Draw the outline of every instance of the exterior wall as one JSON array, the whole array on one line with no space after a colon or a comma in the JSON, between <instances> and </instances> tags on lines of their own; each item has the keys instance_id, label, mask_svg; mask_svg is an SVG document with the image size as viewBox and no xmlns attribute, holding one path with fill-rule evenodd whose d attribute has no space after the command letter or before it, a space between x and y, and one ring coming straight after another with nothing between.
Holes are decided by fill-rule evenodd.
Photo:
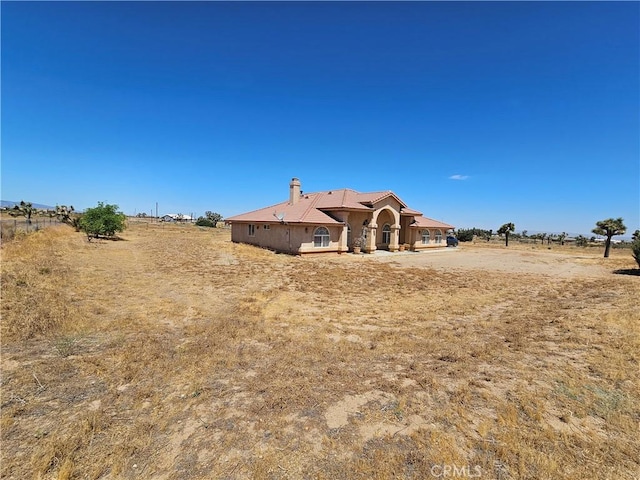
<instances>
[{"instance_id":1,"label":"exterior wall","mask_svg":"<svg viewBox=\"0 0 640 480\"><path fill-rule=\"evenodd\" d=\"M241 223L235 223L231 225L232 237L233 242L250 244L266 248L270 248L279 251L295 253L295 250L291 249L286 226L281 224L254 224L254 236L249 235L249 224ZM264 229L266 225L269 229Z\"/></svg>"},{"instance_id":2,"label":"exterior wall","mask_svg":"<svg viewBox=\"0 0 640 480\"><path fill-rule=\"evenodd\" d=\"M317 225L292 225L276 223L272 224L254 224L254 236L249 236L249 223L233 223L231 227L232 241L238 243L245 243L282 252L294 254L336 252L342 251L340 247L343 231L342 225L337 226ZM330 241L328 247L314 247L314 232L318 226L323 226L329 230ZM263 228L268 225L268 229Z\"/></svg>"},{"instance_id":3,"label":"exterior wall","mask_svg":"<svg viewBox=\"0 0 640 480\"><path fill-rule=\"evenodd\" d=\"M411 234L410 225L413 220L414 216L401 216L401 228L399 234L399 244L412 244L411 238Z\"/></svg>"},{"instance_id":4,"label":"exterior wall","mask_svg":"<svg viewBox=\"0 0 640 480\"><path fill-rule=\"evenodd\" d=\"M428 229L430 234L429 244L422 244L422 231L427 229L425 228L410 228L411 234L410 232L411 241L409 242L411 250L415 251L433 248L439 248L447 246L446 241L446 230L442 229L436 229L432 228ZM440 230L442 238L440 243L436 243L435 235L437 230Z\"/></svg>"},{"instance_id":5,"label":"exterior wall","mask_svg":"<svg viewBox=\"0 0 640 480\"><path fill-rule=\"evenodd\" d=\"M341 243L343 232L346 232L342 225L337 226L315 225L303 226L305 227L300 226L292 230L292 234L297 236L293 238L300 238L301 242L297 253L303 254L308 253L342 252ZM323 226L328 229L330 237L329 246L325 247L314 247L314 232L319 226Z\"/></svg>"}]
</instances>

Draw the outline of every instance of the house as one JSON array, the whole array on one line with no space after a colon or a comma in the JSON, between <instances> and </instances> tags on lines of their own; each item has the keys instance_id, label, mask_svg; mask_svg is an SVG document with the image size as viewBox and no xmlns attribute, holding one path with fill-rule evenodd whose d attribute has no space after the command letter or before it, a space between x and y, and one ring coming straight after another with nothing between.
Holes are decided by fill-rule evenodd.
<instances>
[{"instance_id":1,"label":"house","mask_svg":"<svg viewBox=\"0 0 640 480\"><path fill-rule=\"evenodd\" d=\"M388 191L362 193L349 189L344 189L302 194L300 181L295 177L290 181L288 201L225 219L231 225L232 241L250 244L282 252L297 254L352 251L354 244L361 243L362 250L369 253L379 249L397 251L403 245L414 251L430 248L446 247L446 233L454 226L422 216L421 212L409 208L395 193Z\"/></svg>"},{"instance_id":2,"label":"house","mask_svg":"<svg viewBox=\"0 0 640 480\"><path fill-rule=\"evenodd\" d=\"M166 214L160 218L161 221L168 222L192 222L192 217L188 215L176 214Z\"/></svg>"}]
</instances>

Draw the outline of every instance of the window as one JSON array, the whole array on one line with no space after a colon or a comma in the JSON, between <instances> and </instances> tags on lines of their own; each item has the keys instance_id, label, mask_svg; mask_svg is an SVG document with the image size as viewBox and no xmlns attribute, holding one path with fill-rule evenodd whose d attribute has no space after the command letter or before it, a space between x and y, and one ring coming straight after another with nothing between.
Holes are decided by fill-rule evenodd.
<instances>
[{"instance_id":1,"label":"window","mask_svg":"<svg viewBox=\"0 0 640 480\"><path fill-rule=\"evenodd\" d=\"M435 233L435 243L438 244L442 243L442 234L441 230L436 230Z\"/></svg>"},{"instance_id":2,"label":"window","mask_svg":"<svg viewBox=\"0 0 640 480\"><path fill-rule=\"evenodd\" d=\"M264 226L263 224L263 229L266 230L270 230L270 225L266 224Z\"/></svg>"},{"instance_id":3,"label":"window","mask_svg":"<svg viewBox=\"0 0 640 480\"><path fill-rule=\"evenodd\" d=\"M382 243L385 244L389 244L390 242L391 233L391 229L389 224L385 224L383 227L382 232Z\"/></svg>"},{"instance_id":4,"label":"window","mask_svg":"<svg viewBox=\"0 0 640 480\"><path fill-rule=\"evenodd\" d=\"M430 240L430 233L428 229L424 229L426 230L422 230L422 244L427 245L425 244L429 244Z\"/></svg>"},{"instance_id":5,"label":"window","mask_svg":"<svg viewBox=\"0 0 640 480\"><path fill-rule=\"evenodd\" d=\"M314 247L328 247L330 238L328 229L324 227L318 227L314 233Z\"/></svg>"},{"instance_id":6,"label":"window","mask_svg":"<svg viewBox=\"0 0 640 480\"><path fill-rule=\"evenodd\" d=\"M255 236L255 225L253 224L249 224L248 227L248 235L251 236Z\"/></svg>"}]
</instances>

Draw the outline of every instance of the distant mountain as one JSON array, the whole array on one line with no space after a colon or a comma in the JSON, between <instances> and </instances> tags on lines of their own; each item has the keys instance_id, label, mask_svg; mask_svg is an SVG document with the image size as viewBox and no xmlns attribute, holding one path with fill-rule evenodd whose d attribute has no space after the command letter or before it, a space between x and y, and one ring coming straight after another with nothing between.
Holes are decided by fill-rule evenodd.
<instances>
[{"instance_id":1,"label":"distant mountain","mask_svg":"<svg viewBox=\"0 0 640 480\"><path fill-rule=\"evenodd\" d=\"M12 201L0 200L0 207L3 207L12 208L16 205L20 203L18 200L18 202ZM55 206L50 206L41 204L33 203L32 204L33 208L48 210L55 210Z\"/></svg>"}]
</instances>

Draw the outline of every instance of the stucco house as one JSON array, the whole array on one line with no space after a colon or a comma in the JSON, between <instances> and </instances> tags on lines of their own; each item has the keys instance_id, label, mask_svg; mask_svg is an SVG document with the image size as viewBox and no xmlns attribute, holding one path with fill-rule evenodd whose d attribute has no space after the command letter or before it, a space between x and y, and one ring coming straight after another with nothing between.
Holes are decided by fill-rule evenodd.
<instances>
[{"instance_id":1,"label":"stucco house","mask_svg":"<svg viewBox=\"0 0 640 480\"><path fill-rule=\"evenodd\" d=\"M446 247L446 233L454 226L422 216L421 212L409 208L395 193L388 191L362 193L349 189L344 189L310 193L302 193L299 179L293 178L290 183L288 201L246 213L227 218L226 223L231 225L232 242L245 243L293 254L336 252L341 253L353 250L354 242L362 241L362 251L370 253L378 249L397 251L401 245L408 245L409 250Z\"/></svg>"},{"instance_id":2,"label":"stucco house","mask_svg":"<svg viewBox=\"0 0 640 480\"><path fill-rule=\"evenodd\" d=\"M168 222L192 222L193 220L191 216L190 215L172 214L166 214L160 218L161 221Z\"/></svg>"}]
</instances>

